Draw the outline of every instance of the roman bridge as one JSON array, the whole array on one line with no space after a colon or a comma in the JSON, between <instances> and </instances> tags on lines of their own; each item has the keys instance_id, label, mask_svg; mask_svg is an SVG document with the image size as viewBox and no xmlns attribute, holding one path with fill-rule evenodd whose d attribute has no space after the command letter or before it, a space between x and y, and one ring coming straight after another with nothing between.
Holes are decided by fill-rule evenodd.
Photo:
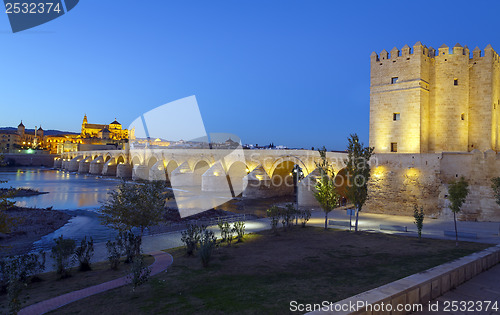
<instances>
[{"instance_id":1,"label":"roman bridge","mask_svg":"<svg viewBox=\"0 0 500 315\"><path fill-rule=\"evenodd\" d=\"M67 152L55 159L54 166L71 172L88 173L96 175L111 176L136 180L165 180L178 187L189 187L200 186L202 191L217 191L223 189L229 185L233 196L243 193L244 197L256 198L283 195L293 193L294 187L292 173L297 164L301 169L305 179L314 178L318 173L315 163L320 161L319 152L310 150L244 150L240 148L235 150L225 149L136 149ZM344 160L348 154L340 152L328 152L327 156L336 173L344 167ZM299 199L302 190L310 190L311 181L302 180L299 186ZM310 192L306 199L311 199Z\"/></svg>"}]
</instances>

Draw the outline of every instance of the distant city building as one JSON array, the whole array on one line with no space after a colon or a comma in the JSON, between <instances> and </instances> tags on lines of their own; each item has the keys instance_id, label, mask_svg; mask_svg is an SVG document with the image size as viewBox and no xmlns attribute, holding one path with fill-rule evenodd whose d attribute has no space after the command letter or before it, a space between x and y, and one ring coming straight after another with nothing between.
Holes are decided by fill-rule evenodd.
<instances>
[{"instance_id":1,"label":"distant city building","mask_svg":"<svg viewBox=\"0 0 500 315\"><path fill-rule=\"evenodd\" d=\"M46 135L41 126L28 131L22 122L18 125L17 130L13 128L0 129L0 152L5 153L18 153L30 149L42 150L47 151L52 154L61 154L65 152L69 152L85 150L98 150L101 148L108 148L113 145L117 148L128 141L129 131L121 128L122 126L116 119L108 125L100 124L89 124L85 114L83 121L80 134L59 132L52 130L50 135Z\"/></svg>"},{"instance_id":2,"label":"distant city building","mask_svg":"<svg viewBox=\"0 0 500 315\"><path fill-rule=\"evenodd\" d=\"M26 129L24 125L21 121L16 130L0 130L0 150L3 152L10 152L14 150L29 149L40 147L43 147L45 138L44 137L44 130L40 127L35 129L31 131Z\"/></svg>"},{"instance_id":3,"label":"distant city building","mask_svg":"<svg viewBox=\"0 0 500 315\"><path fill-rule=\"evenodd\" d=\"M89 124L88 120L86 115L84 115L83 121L81 129L81 138L86 139L97 138L103 140L126 140L130 137L127 129L122 129L122 126L116 119L108 125L100 124Z\"/></svg>"}]
</instances>

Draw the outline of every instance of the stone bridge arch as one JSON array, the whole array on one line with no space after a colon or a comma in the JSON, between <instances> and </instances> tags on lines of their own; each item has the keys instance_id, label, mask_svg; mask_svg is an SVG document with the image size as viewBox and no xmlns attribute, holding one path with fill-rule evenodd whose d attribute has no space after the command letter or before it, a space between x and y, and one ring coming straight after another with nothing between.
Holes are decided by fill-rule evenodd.
<instances>
[{"instance_id":1,"label":"stone bridge arch","mask_svg":"<svg viewBox=\"0 0 500 315\"><path fill-rule=\"evenodd\" d=\"M290 173L294 165L298 165L302 170L304 172L304 176L306 176L315 169L315 164L307 161L304 161L300 158L296 156L286 156L280 158L274 162L270 169L268 173L271 177L278 174L284 172L284 170L288 170ZM278 168L278 173L276 172Z\"/></svg>"},{"instance_id":2,"label":"stone bridge arch","mask_svg":"<svg viewBox=\"0 0 500 315\"><path fill-rule=\"evenodd\" d=\"M131 164L133 167L137 165L142 165L142 160L140 156L139 155L136 155L132 156L131 160Z\"/></svg>"},{"instance_id":3,"label":"stone bridge arch","mask_svg":"<svg viewBox=\"0 0 500 315\"><path fill-rule=\"evenodd\" d=\"M202 177L202 176L210 167L210 163L204 159L203 159L195 163L193 168L194 182L195 185L201 185Z\"/></svg>"},{"instance_id":4,"label":"stone bridge arch","mask_svg":"<svg viewBox=\"0 0 500 315\"><path fill-rule=\"evenodd\" d=\"M164 161L166 177L168 181L170 181L172 173L175 169L179 167L181 163L173 159L172 159L168 161Z\"/></svg>"}]
</instances>

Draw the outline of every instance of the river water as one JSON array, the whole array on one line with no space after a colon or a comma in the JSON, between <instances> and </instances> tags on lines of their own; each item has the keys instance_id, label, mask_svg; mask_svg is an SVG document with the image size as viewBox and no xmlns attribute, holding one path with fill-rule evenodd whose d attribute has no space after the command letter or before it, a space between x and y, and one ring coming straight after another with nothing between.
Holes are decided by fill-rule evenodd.
<instances>
[{"instance_id":1,"label":"river water","mask_svg":"<svg viewBox=\"0 0 500 315\"><path fill-rule=\"evenodd\" d=\"M17 206L26 207L46 208L51 207L58 210L66 210L74 215L67 224L58 230L45 236L39 241L34 244L34 249L47 249L52 245L53 239L61 235L66 238L81 239L85 236L92 236L95 242L100 242L114 238L117 232L101 224L97 212L102 202L106 200L108 192L115 189L121 180L116 178L104 177L87 174L70 173L58 170L46 168L31 168L0 168L0 180L6 180L6 183L0 183L0 188L7 187L36 189L42 192L48 192L48 194L26 197L20 197L14 198ZM243 202L236 200L231 201L217 208L238 213L249 213L264 216L266 210L270 204L285 200L281 198L277 200L273 199L254 200Z\"/></svg>"},{"instance_id":2,"label":"river water","mask_svg":"<svg viewBox=\"0 0 500 315\"><path fill-rule=\"evenodd\" d=\"M79 174L44 168L0 168L0 180L6 180L6 183L0 183L0 187L30 188L49 193L35 196L14 198L17 206L26 207L46 208L51 207L58 210L66 210L74 215L67 224L58 230L46 236L34 244L34 249L47 248L52 244L53 239L62 234L66 238L81 239L85 236L92 236L95 242L104 241L113 237L117 233L101 224L96 211L100 206L102 201L106 200L107 193L115 188L120 183L120 179L108 178L101 178L96 176Z\"/></svg>"}]
</instances>

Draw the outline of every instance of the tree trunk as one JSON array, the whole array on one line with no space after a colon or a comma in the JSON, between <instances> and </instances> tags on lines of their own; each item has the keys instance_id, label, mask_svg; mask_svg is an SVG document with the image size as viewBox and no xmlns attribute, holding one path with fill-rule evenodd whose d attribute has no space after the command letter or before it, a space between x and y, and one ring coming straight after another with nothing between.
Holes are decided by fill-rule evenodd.
<instances>
[{"instance_id":1,"label":"tree trunk","mask_svg":"<svg viewBox=\"0 0 500 315\"><path fill-rule=\"evenodd\" d=\"M359 212L359 208L356 208L356 217L355 228L355 232L358 232L358 222Z\"/></svg>"},{"instance_id":2,"label":"tree trunk","mask_svg":"<svg viewBox=\"0 0 500 315\"><path fill-rule=\"evenodd\" d=\"M353 210L349 209L349 214L350 218L349 225L349 231L353 230L352 229L352 211Z\"/></svg>"},{"instance_id":3,"label":"tree trunk","mask_svg":"<svg viewBox=\"0 0 500 315\"><path fill-rule=\"evenodd\" d=\"M325 211L325 231L327 228L327 222L328 216L328 212Z\"/></svg>"},{"instance_id":4,"label":"tree trunk","mask_svg":"<svg viewBox=\"0 0 500 315\"><path fill-rule=\"evenodd\" d=\"M455 227L456 241L456 247L458 247L458 235L457 228L456 217L456 213L454 212L453 211L454 215L454 223Z\"/></svg>"}]
</instances>

